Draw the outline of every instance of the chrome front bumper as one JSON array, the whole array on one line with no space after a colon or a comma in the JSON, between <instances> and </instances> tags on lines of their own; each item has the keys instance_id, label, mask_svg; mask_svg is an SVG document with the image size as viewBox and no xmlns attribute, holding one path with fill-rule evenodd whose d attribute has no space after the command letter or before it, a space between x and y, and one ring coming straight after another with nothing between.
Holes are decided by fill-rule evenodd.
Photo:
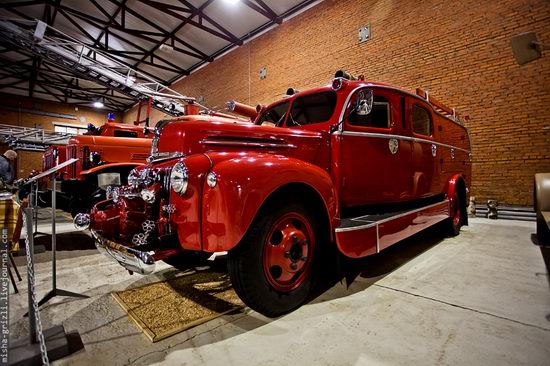
<instances>
[{"instance_id":1,"label":"chrome front bumper","mask_svg":"<svg viewBox=\"0 0 550 366\"><path fill-rule=\"evenodd\" d=\"M99 251L108 257L116 261L127 270L145 275L153 273L155 269L155 261L151 253L141 251L118 244L108 239L104 238L94 230L90 230L96 246Z\"/></svg>"}]
</instances>

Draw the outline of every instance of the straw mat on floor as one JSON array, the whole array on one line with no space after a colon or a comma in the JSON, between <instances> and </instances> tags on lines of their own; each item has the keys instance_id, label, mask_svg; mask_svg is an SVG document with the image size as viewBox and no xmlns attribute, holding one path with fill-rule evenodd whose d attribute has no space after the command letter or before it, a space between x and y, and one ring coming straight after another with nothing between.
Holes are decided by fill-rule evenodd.
<instances>
[{"instance_id":1,"label":"straw mat on floor","mask_svg":"<svg viewBox=\"0 0 550 366\"><path fill-rule=\"evenodd\" d=\"M176 278L114 293L111 293L116 300L153 343L215 318L238 309L244 306L232 288L228 274L209 269L180 275Z\"/></svg>"}]
</instances>

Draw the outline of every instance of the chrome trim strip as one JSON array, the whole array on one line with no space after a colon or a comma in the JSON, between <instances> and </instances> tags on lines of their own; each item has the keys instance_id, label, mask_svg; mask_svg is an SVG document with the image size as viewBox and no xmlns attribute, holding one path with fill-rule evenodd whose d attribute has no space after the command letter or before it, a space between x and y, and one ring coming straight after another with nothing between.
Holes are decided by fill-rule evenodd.
<instances>
[{"instance_id":1,"label":"chrome trim strip","mask_svg":"<svg viewBox=\"0 0 550 366\"><path fill-rule=\"evenodd\" d=\"M410 211L394 216L378 221L377 224L382 224L386 222L388 222L394 219L400 218L410 214L414 213L427 209L446 203L448 205L449 200L445 198L445 200L426 206Z\"/></svg>"},{"instance_id":2,"label":"chrome trim strip","mask_svg":"<svg viewBox=\"0 0 550 366\"><path fill-rule=\"evenodd\" d=\"M340 134L350 136L361 136L377 138L384 138L389 139L394 138L400 140L417 142L422 143L438 145L444 147L462 151L467 153L471 153L471 150L464 149L454 146L435 141L413 137L392 134L376 133L365 132L353 131L344 131Z\"/></svg>"},{"instance_id":3,"label":"chrome trim strip","mask_svg":"<svg viewBox=\"0 0 550 366\"><path fill-rule=\"evenodd\" d=\"M427 209L440 205L445 204L449 205L449 199L444 200L439 202L402 213L398 215L392 216L382 220L374 222L371 224L357 226L353 227L343 228L336 228L335 231L336 233L341 232L353 231L365 229L394 220L405 216L414 213Z\"/></svg>"},{"instance_id":4,"label":"chrome trim strip","mask_svg":"<svg viewBox=\"0 0 550 366\"><path fill-rule=\"evenodd\" d=\"M296 145L285 143L256 142L250 141L233 141L219 140L205 139L199 142L204 145L225 146L237 146L248 147L271 148L296 148Z\"/></svg>"},{"instance_id":5,"label":"chrome trim strip","mask_svg":"<svg viewBox=\"0 0 550 366\"><path fill-rule=\"evenodd\" d=\"M156 163L162 161L168 160L170 159L183 157L185 156L183 153L179 152L161 152L150 156L146 159L148 163Z\"/></svg>"},{"instance_id":6,"label":"chrome trim strip","mask_svg":"<svg viewBox=\"0 0 550 366\"><path fill-rule=\"evenodd\" d=\"M351 227L343 228L336 228L335 231L337 233L341 232L354 231L358 230L367 229L377 225L377 222L373 222L369 224L368 224Z\"/></svg>"},{"instance_id":7,"label":"chrome trim strip","mask_svg":"<svg viewBox=\"0 0 550 366\"><path fill-rule=\"evenodd\" d=\"M376 225L376 252L379 253L380 251L380 242L379 238L380 240L379 233L379 225Z\"/></svg>"},{"instance_id":8,"label":"chrome trim strip","mask_svg":"<svg viewBox=\"0 0 550 366\"><path fill-rule=\"evenodd\" d=\"M452 118L444 115L436 110L433 104L430 103L429 100L425 99L420 96L408 91L393 87L388 86L376 85L366 83L355 88L351 91L346 99L345 103L339 118L338 123L339 127L338 132L342 132L344 123L343 122L343 118L348 106L350 100L353 94L359 89L367 87L383 89L395 91L409 96L415 98L428 104L431 108L434 113L465 129L468 134L470 144L471 142L469 130L465 128L465 126Z\"/></svg>"}]
</instances>

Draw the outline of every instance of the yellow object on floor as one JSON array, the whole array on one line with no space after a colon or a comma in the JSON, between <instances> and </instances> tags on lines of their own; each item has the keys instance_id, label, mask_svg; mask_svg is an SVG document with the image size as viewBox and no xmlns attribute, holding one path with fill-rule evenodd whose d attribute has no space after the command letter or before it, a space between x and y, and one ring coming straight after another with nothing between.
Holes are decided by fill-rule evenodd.
<instances>
[{"instance_id":1,"label":"yellow object on floor","mask_svg":"<svg viewBox=\"0 0 550 366\"><path fill-rule=\"evenodd\" d=\"M210 270L185 273L176 278L114 293L111 293L115 299L153 343L243 307L244 305L234 291L227 273Z\"/></svg>"},{"instance_id":2,"label":"yellow object on floor","mask_svg":"<svg viewBox=\"0 0 550 366\"><path fill-rule=\"evenodd\" d=\"M11 241L12 237L17 225L17 218L19 206L14 199L10 197L6 199L0 199L0 230L4 228L8 230L8 237L11 244L9 250L13 252L19 250L19 243Z\"/></svg>"}]
</instances>

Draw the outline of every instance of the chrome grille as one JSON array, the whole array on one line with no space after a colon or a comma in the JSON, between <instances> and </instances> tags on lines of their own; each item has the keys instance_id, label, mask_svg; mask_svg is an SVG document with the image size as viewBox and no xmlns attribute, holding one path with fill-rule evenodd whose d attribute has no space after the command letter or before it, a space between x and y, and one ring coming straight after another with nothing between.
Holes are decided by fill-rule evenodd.
<instances>
[{"instance_id":1,"label":"chrome grille","mask_svg":"<svg viewBox=\"0 0 550 366\"><path fill-rule=\"evenodd\" d=\"M77 158L77 148L78 147L69 145L66 150L66 154L67 160L74 158ZM72 164L70 164L67 168L67 170L69 178L75 178L76 176L76 166L77 162L76 162Z\"/></svg>"}]
</instances>

